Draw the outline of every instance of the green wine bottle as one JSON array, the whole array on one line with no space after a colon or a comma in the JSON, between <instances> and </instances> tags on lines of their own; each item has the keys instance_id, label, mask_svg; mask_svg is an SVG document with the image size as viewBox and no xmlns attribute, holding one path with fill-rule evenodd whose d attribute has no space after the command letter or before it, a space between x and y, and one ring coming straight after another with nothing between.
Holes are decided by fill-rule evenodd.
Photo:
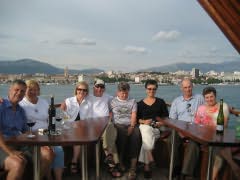
<instances>
[{"instance_id":1,"label":"green wine bottle","mask_svg":"<svg viewBox=\"0 0 240 180\"><path fill-rule=\"evenodd\" d=\"M220 107L219 112L217 118L216 132L219 134L223 134L224 130L224 120L223 105L223 99L220 99Z\"/></svg>"},{"instance_id":2,"label":"green wine bottle","mask_svg":"<svg viewBox=\"0 0 240 180\"><path fill-rule=\"evenodd\" d=\"M49 133L50 135L54 135L55 133L55 123L56 109L54 105L54 96L51 96L51 104L49 106L48 113L49 117L48 126Z\"/></svg>"}]
</instances>

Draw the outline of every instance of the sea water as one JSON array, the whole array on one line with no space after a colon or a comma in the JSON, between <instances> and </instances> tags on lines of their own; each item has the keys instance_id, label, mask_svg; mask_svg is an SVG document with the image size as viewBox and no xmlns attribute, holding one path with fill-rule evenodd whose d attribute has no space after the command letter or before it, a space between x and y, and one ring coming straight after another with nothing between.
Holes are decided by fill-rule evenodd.
<instances>
[{"instance_id":1,"label":"sea water","mask_svg":"<svg viewBox=\"0 0 240 180\"><path fill-rule=\"evenodd\" d=\"M50 95L54 95L55 99L55 103L60 103L64 101L67 97L70 97L74 95L74 93L75 85L59 85L53 84L55 85L41 85L41 91L40 93L42 97L48 99L46 100L50 101ZM217 99L223 98L224 102L238 109L240 109L240 98L239 94L240 90L240 85L214 85L217 91ZM169 86L159 86L157 92L156 91L156 96L164 99L166 102L171 103L177 96L181 95L180 87L176 85L173 85ZM146 92L143 84L131 84L130 97L134 98L138 101L145 97L146 96ZM111 95L114 96L116 95L117 84L107 84L106 87L106 92ZM2 97L6 97L9 86L9 84L3 84L1 85L0 86L0 96ZM203 88L207 87L205 86L207 85L195 85L193 91L195 93L202 93ZM231 115L229 125L230 127L234 126L234 121L235 123L236 117L232 115ZM93 85L90 85L90 94L92 93Z\"/></svg>"}]
</instances>

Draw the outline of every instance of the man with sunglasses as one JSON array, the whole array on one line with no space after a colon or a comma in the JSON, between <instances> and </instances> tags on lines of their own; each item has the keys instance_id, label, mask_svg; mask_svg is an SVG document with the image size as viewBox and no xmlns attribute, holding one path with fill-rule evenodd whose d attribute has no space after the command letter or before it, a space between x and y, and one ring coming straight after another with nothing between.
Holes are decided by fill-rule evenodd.
<instances>
[{"instance_id":1,"label":"man with sunglasses","mask_svg":"<svg viewBox=\"0 0 240 180\"><path fill-rule=\"evenodd\" d=\"M92 109L91 116L96 118L97 117L110 116L111 119L110 105L110 101L114 98L106 93L105 92L105 83L104 81L100 79L96 79L94 83L93 90L93 94L89 96L89 100L91 103ZM106 157L104 162L107 164L109 173L110 173L113 178L122 176L122 174L119 169L117 165L115 165L119 163L119 160L115 144L111 143L116 139L117 134L116 130L111 122L110 121L103 135L103 147ZM111 136L106 136L106 134L111 134Z\"/></svg>"},{"instance_id":2,"label":"man with sunglasses","mask_svg":"<svg viewBox=\"0 0 240 180\"><path fill-rule=\"evenodd\" d=\"M190 124L193 120L194 116L194 114L197 110L198 106L199 106L204 103L204 99L202 95L200 94L193 94L192 89L193 91L193 85L190 79L186 78L184 79L183 79L181 83L181 87L182 95L176 98L172 103L170 110L169 116L171 119L175 119L190 122ZM194 142L190 141L186 147L186 151L184 151L188 153L184 153L184 158L182 167L181 171L181 175L182 177L189 176L194 176L194 172L196 168L197 162L199 158L199 148ZM175 138L175 145L174 154L175 170L174 174L177 175L180 173L181 162L180 158L181 156L179 152L179 148L183 143L185 138L180 134L177 134Z\"/></svg>"},{"instance_id":3,"label":"man with sunglasses","mask_svg":"<svg viewBox=\"0 0 240 180\"><path fill-rule=\"evenodd\" d=\"M98 117L109 116L109 104L111 100L113 97L105 93L105 84L103 80L99 79L95 80L93 88L93 95L89 95L89 100L91 101L92 105L92 117Z\"/></svg>"}]
</instances>

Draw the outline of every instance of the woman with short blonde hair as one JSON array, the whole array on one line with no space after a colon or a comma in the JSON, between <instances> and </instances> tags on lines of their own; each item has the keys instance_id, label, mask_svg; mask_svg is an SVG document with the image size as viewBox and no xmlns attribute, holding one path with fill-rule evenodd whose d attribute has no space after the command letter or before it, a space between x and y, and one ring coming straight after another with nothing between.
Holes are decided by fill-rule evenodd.
<instances>
[{"instance_id":1,"label":"woman with short blonde hair","mask_svg":"<svg viewBox=\"0 0 240 180\"><path fill-rule=\"evenodd\" d=\"M89 101L87 99L89 91L89 87L87 82L86 81L82 81L78 83L77 84L74 90L74 96L66 99L65 100L61 105L61 109L65 111L68 115L70 119L67 121L72 121L85 120L89 118L91 113L91 105ZM78 162L80 155L80 146L73 146L73 156L70 165L70 170L72 174L74 174L78 173Z\"/></svg>"},{"instance_id":2,"label":"woman with short blonde hair","mask_svg":"<svg viewBox=\"0 0 240 180\"><path fill-rule=\"evenodd\" d=\"M27 88L25 96L21 102L19 103L25 111L27 117L30 117L36 119L36 123L34 127L33 125L33 130L43 129L47 129L48 127L48 109L49 105L47 101L39 96L40 94L40 87L39 83L35 80L27 80L26 82ZM40 151L49 157L45 157L45 159L51 159L52 162L51 166L54 170L55 178L57 180L61 180L64 166L64 154L63 150L61 146L52 146L54 147L43 146ZM46 163L42 163L41 162L42 166L47 166ZM53 153L52 151L54 151L54 155Z\"/></svg>"}]
</instances>

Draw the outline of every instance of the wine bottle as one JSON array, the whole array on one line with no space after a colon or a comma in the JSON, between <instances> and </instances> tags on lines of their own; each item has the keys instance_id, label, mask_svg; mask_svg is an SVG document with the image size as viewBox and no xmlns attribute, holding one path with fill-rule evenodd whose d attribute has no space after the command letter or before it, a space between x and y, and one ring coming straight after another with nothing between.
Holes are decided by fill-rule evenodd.
<instances>
[{"instance_id":1,"label":"wine bottle","mask_svg":"<svg viewBox=\"0 0 240 180\"><path fill-rule=\"evenodd\" d=\"M223 99L220 99L220 107L219 112L217 118L216 132L220 134L223 134L224 130L224 120L223 105Z\"/></svg>"},{"instance_id":2,"label":"wine bottle","mask_svg":"<svg viewBox=\"0 0 240 180\"><path fill-rule=\"evenodd\" d=\"M49 119L48 129L50 134L54 134L55 132L55 123L56 109L54 105L54 96L51 96L51 103L50 103L48 111Z\"/></svg>"}]
</instances>

